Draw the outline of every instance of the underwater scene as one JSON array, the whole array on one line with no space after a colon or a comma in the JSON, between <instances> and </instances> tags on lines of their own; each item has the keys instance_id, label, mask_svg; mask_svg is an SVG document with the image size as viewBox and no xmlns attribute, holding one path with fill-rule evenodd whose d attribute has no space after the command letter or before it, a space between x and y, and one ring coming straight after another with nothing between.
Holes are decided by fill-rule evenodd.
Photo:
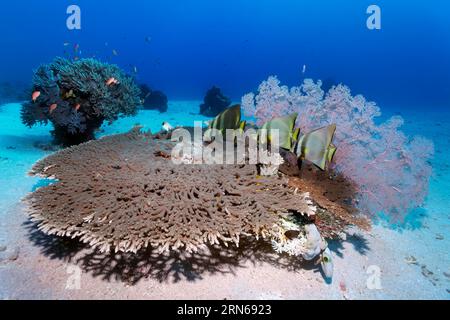
<instances>
[{"instance_id":1,"label":"underwater scene","mask_svg":"<svg viewBox=\"0 0 450 320\"><path fill-rule=\"evenodd\" d=\"M0 20L0 300L350 300L450 300L450 75L450 5L449 1L329 0L194 0L100 1L74 0L2 1Z\"/></svg>"}]
</instances>

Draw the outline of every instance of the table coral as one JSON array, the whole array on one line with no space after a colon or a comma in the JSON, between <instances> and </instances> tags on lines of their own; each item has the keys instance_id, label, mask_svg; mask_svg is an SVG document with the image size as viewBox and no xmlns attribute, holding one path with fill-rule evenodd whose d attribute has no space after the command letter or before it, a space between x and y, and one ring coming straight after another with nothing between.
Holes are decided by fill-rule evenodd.
<instances>
[{"instance_id":1,"label":"table coral","mask_svg":"<svg viewBox=\"0 0 450 320\"><path fill-rule=\"evenodd\" d=\"M285 176L259 177L255 165L194 165L176 165L170 160L157 155L169 152L172 143L167 140L155 140L149 135L136 130L126 134L107 137L60 151L40 161L33 168L30 174L57 179L55 184L38 189L26 198L31 218L38 223L40 229L45 233L76 238L104 251L112 250L134 252L149 245L162 251L184 248L190 252L207 243L238 243L241 235L267 236L283 214L287 212L310 213L310 202L301 194L289 187Z\"/></svg>"}]
</instances>

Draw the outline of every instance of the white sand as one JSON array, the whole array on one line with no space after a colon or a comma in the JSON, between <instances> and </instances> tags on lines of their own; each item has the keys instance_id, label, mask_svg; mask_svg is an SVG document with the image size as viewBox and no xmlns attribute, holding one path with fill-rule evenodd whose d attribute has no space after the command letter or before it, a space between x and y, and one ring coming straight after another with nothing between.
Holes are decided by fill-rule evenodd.
<instances>
[{"instance_id":1,"label":"white sand","mask_svg":"<svg viewBox=\"0 0 450 320\"><path fill-rule=\"evenodd\" d=\"M450 299L450 278L443 273L450 274L450 200L450 166L448 160L450 115L440 113L423 115L412 112L404 116L407 120L406 131L410 133L418 132L434 140L437 152L433 165L435 173L430 186L430 195L424 207L409 218L406 224L399 228L376 225L370 235L351 236L343 244L332 244L335 263L335 275L331 284L325 283L318 269L312 265L298 266L295 260L280 259L263 245L218 251L214 254L191 258L185 265L178 258L141 255L137 258L120 255L110 257L89 255L89 250L63 247L57 239L46 237L29 227L20 199L34 188L38 180L24 175L34 162L48 153L33 147L34 142L46 143L50 142L49 127L26 128L20 123L18 103L0 106L0 251L6 247L0 254L0 299L82 299L123 298L146 299L311 299ZM124 132L138 122L157 132L163 120L175 125L192 125L193 121L206 119L189 113L198 110L199 102L171 102L167 115L145 110L136 117L123 119L104 129L104 134ZM80 289L69 290L65 287L73 279L73 265L81 267ZM367 271L381 271L379 289L369 289L367 283L371 278ZM124 279L131 271L140 280L135 283ZM408 264L404 259L414 255L418 264Z\"/></svg>"}]
</instances>

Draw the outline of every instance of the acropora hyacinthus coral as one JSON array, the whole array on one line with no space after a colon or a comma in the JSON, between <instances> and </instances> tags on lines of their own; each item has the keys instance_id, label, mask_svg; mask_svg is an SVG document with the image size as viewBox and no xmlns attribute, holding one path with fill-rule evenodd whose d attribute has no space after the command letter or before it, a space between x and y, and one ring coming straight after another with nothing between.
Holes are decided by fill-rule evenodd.
<instances>
[{"instance_id":1,"label":"acropora hyacinthus coral","mask_svg":"<svg viewBox=\"0 0 450 320\"><path fill-rule=\"evenodd\" d=\"M82 241L106 251L114 250L135 252L149 246L163 251L181 249L192 251L207 243L239 243L239 238L245 235L257 237L271 237L282 216L288 214L297 214L313 224L316 213L316 204L305 190L300 190L289 183L289 177L284 175L265 177L258 176L256 165L209 165L175 164L167 156L174 144L171 140L155 139L149 134L143 133L136 129L130 133L107 137L62 150L38 162L32 169L31 174L58 180L54 184L40 188L29 195L26 199L31 217L44 233L78 238ZM326 238L342 231L353 222L349 221L329 226L335 233L319 229ZM326 211L326 203L322 202L321 211Z\"/></svg>"}]
</instances>

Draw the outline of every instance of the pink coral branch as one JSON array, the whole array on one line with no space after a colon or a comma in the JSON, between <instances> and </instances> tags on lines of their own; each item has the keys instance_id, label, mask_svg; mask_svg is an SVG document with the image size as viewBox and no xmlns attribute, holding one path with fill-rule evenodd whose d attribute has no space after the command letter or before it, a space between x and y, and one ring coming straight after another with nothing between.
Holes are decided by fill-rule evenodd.
<instances>
[{"instance_id":1,"label":"pink coral branch","mask_svg":"<svg viewBox=\"0 0 450 320\"><path fill-rule=\"evenodd\" d=\"M374 119L382 114L375 103L369 102L361 95L352 96L349 88L343 85L335 86L326 93L322 90L320 80L316 83L308 78L301 86L289 88L281 85L278 79L273 76L262 82L256 95L252 93L243 96L242 103L246 115L255 117L258 125L277 117L295 112L300 113L296 124L305 132L333 123L338 124L334 142L338 149L331 167L345 176L359 186L359 205L362 211L367 212L374 216L381 212L388 214L394 219L401 219L412 209L422 204L428 192L428 185L432 170L430 163L434 150L433 143L425 138L417 137L409 139L399 129L403 123L402 117L394 117L379 125L375 124Z\"/></svg>"}]
</instances>

